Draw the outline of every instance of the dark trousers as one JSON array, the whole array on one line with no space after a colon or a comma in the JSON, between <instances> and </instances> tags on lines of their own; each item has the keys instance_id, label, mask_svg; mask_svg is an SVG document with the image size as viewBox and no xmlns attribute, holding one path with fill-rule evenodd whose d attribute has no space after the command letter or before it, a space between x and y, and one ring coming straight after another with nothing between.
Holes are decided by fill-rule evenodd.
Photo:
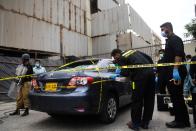
<instances>
[{"instance_id":1,"label":"dark trousers","mask_svg":"<svg viewBox=\"0 0 196 131\"><path fill-rule=\"evenodd\" d=\"M144 74L140 74L143 75L143 79L137 80L135 82L135 89L133 89L132 96L131 114L131 116L133 124L138 125L140 125L142 121L143 122L148 122L153 119L152 118L154 109L155 90L155 78L153 73L148 73Z\"/></svg>"},{"instance_id":2,"label":"dark trousers","mask_svg":"<svg viewBox=\"0 0 196 131\"><path fill-rule=\"evenodd\" d=\"M193 112L193 116L194 124L196 124L196 93L192 93L192 98Z\"/></svg>"},{"instance_id":3,"label":"dark trousers","mask_svg":"<svg viewBox=\"0 0 196 131\"><path fill-rule=\"evenodd\" d=\"M171 82L169 81L167 85L169 87L167 87L169 92L171 96L171 100L173 104L174 114L176 123L177 122L184 123L188 123L189 121L189 117L187 108L185 104L183 93L183 89L184 81L181 81L183 82L179 85L174 85L173 81Z\"/></svg>"},{"instance_id":4,"label":"dark trousers","mask_svg":"<svg viewBox=\"0 0 196 131\"><path fill-rule=\"evenodd\" d=\"M165 76L165 75L160 73L159 75L158 73L158 85L159 93L162 94L166 94L166 92L167 80Z\"/></svg>"}]
</instances>

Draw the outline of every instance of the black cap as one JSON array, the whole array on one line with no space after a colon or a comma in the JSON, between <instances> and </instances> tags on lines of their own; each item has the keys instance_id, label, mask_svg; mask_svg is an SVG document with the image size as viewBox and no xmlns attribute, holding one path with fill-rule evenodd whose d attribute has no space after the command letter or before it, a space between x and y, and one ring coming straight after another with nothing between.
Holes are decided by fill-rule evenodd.
<instances>
[{"instance_id":1,"label":"black cap","mask_svg":"<svg viewBox=\"0 0 196 131\"><path fill-rule=\"evenodd\" d=\"M22 60L30 60L30 55L26 53L22 55Z\"/></svg>"}]
</instances>

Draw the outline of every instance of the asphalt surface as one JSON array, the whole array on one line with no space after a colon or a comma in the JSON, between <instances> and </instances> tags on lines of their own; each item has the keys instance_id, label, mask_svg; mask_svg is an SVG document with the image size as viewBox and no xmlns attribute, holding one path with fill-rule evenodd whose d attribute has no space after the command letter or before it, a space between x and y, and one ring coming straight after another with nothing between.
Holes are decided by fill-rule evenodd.
<instances>
[{"instance_id":1,"label":"asphalt surface","mask_svg":"<svg viewBox=\"0 0 196 131\"><path fill-rule=\"evenodd\" d=\"M16 116L8 116L7 114L11 111L15 109L15 103L11 102L8 103L0 102L0 131L62 131L60 130L67 131L119 131L130 131L126 125L126 124L130 119L130 106L128 106L120 110L117 118L115 122L111 124L106 125L101 123L100 122L97 117L93 116L66 116L62 118L57 119L51 118L48 114L34 111L30 111L30 115L26 117ZM174 118L170 116L168 112L157 112L156 107L155 105L155 110L152 122L151 122L149 131L196 131L196 128L193 128L193 124L192 124L192 128L178 129L167 129L165 126L165 122L172 121ZM190 115L191 121L192 122L192 115Z\"/></svg>"}]
</instances>

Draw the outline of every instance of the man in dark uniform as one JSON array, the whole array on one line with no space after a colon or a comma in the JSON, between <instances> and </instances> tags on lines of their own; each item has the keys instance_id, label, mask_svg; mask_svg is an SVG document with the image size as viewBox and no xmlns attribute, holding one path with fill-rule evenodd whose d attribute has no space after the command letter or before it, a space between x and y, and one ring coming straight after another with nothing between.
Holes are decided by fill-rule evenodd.
<instances>
[{"instance_id":1,"label":"man in dark uniform","mask_svg":"<svg viewBox=\"0 0 196 131\"><path fill-rule=\"evenodd\" d=\"M172 66L166 67L165 66L164 71L168 73L164 76L167 78L167 87L169 92L171 96L171 100L173 104L175 119L174 121L166 123L166 126L169 128L179 128L190 127L189 117L186 105L185 104L184 98L183 95L183 90L184 80L187 74L186 67L183 65L180 66ZM165 23L160 26L162 32L162 36L167 38L166 42L165 53L163 58L163 62L166 63L170 63L181 62L185 60L185 56L183 42L178 36L173 33L173 28L171 23L169 22Z\"/></svg>"},{"instance_id":2,"label":"man in dark uniform","mask_svg":"<svg viewBox=\"0 0 196 131\"><path fill-rule=\"evenodd\" d=\"M165 76L166 72L164 71L164 67L157 67L158 81L158 85L159 93L162 94L166 94L166 90L167 80ZM163 58L165 50L164 49L160 49L162 50L159 50L160 59L158 60L158 64L163 63L164 63L163 60Z\"/></svg>"},{"instance_id":3,"label":"man in dark uniform","mask_svg":"<svg viewBox=\"0 0 196 131\"><path fill-rule=\"evenodd\" d=\"M192 79L192 84L193 82L192 86L192 90L191 88L192 92L192 97L193 111L193 118L195 126L196 128L196 64L192 64L191 66L190 64L190 75ZM196 55L194 56L193 56L191 60L192 62L196 62ZM195 47L195 51L196 53L196 49Z\"/></svg>"},{"instance_id":4,"label":"man in dark uniform","mask_svg":"<svg viewBox=\"0 0 196 131\"><path fill-rule=\"evenodd\" d=\"M132 121L128 123L127 122L128 127L132 129L137 130L141 127L145 129L149 129L148 128L149 123L152 118L154 107L155 87L155 79L153 71L153 68L139 68L135 69L122 69L120 73L120 75L125 76L130 78L132 82L132 98L131 115ZM114 49L111 54L111 55L114 59L114 63L118 64L120 66L128 65L141 64L152 64L153 62L151 58L147 55L141 52L133 50L130 50L124 53L123 53L118 49Z\"/></svg>"},{"instance_id":5,"label":"man in dark uniform","mask_svg":"<svg viewBox=\"0 0 196 131\"><path fill-rule=\"evenodd\" d=\"M192 64L191 66L190 64L190 73L192 80L193 83L196 84L196 64ZM191 60L192 62L196 62L196 55L194 56L193 56ZM196 49L195 47L195 51L196 53Z\"/></svg>"}]
</instances>

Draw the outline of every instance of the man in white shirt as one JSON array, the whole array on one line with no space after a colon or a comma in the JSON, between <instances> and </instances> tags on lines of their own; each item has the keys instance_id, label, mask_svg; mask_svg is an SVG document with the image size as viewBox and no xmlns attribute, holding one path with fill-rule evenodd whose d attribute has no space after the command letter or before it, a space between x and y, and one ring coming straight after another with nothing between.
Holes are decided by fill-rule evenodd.
<instances>
[{"instance_id":1,"label":"man in white shirt","mask_svg":"<svg viewBox=\"0 0 196 131\"><path fill-rule=\"evenodd\" d=\"M35 75L40 74L46 72L46 71L45 67L42 67L40 63L40 60L35 60L35 65L33 69L34 74L37 74Z\"/></svg>"}]
</instances>

